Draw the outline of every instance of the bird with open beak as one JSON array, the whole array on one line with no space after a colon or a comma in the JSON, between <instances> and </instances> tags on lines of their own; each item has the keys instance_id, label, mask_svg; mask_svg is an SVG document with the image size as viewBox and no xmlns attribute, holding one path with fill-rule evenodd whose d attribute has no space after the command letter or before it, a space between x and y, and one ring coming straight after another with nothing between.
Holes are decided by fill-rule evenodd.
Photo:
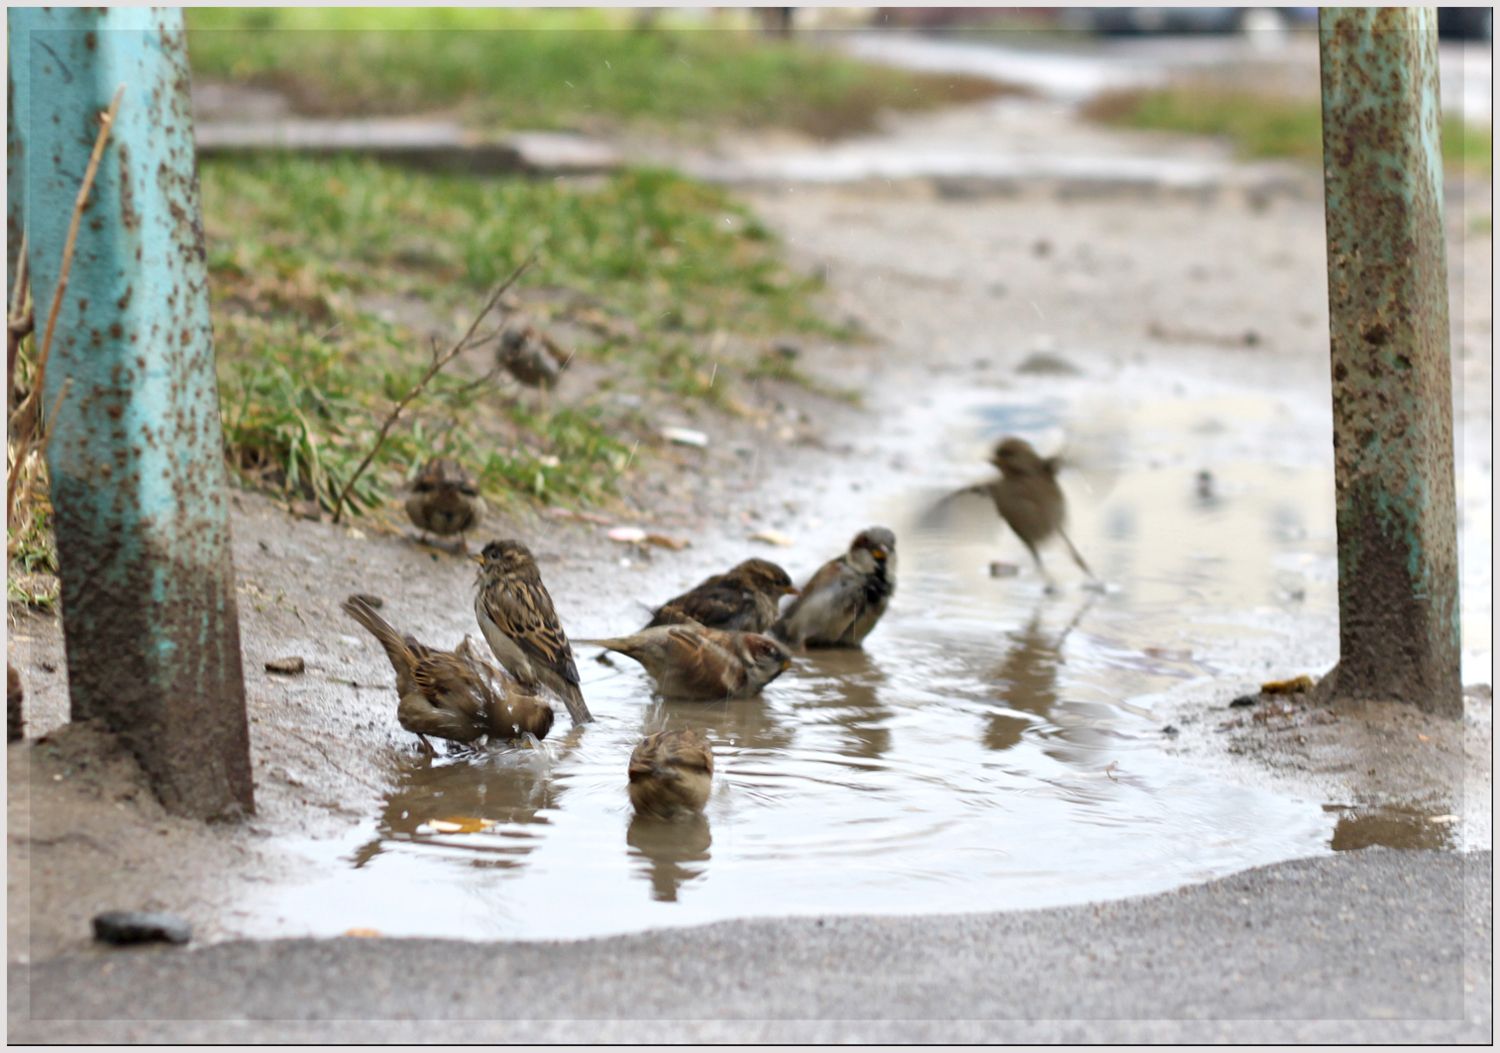
<instances>
[{"instance_id":1,"label":"bird with open beak","mask_svg":"<svg viewBox=\"0 0 1500 1053\"><path fill-rule=\"evenodd\" d=\"M576 724L593 720L582 696L581 683L571 645L562 628L532 552L520 540L508 539L489 542L475 559L480 565L476 583L475 610L480 629L499 662L526 687L544 686L562 698Z\"/></svg>"},{"instance_id":2,"label":"bird with open beak","mask_svg":"<svg viewBox=\"0 0 1500 1053\"><path fill-rule=\"evenodd\" d=\"M772 629L772 634L795 647L859 647L886 610L895 589L896 538L890 529L876 526L861 532L853 540L847 552L823 565L801 589L801 593Z\"/></svg>"}]
</instances>

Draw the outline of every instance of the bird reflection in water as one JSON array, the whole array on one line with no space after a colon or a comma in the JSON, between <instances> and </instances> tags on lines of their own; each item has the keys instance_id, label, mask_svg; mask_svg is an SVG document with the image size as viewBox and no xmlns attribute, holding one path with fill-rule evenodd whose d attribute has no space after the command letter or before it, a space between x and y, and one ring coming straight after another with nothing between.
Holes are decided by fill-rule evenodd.
<instances>
[{"instance_id":1,"label":"bird reflection in water","mask_svg":"<svg viewBox=\"0 0 1500 1053\"><path fill-rule=\"evenodd\" d=\"M705 874L709 860L712 837L708 819L702 813L687 817L669 820L637 815L633 818L627 831L626 840L631 849L631 858L640 863L636 872L650 880L653 900L675 903L681 886Z\"/></svg>"},{"instance_id":2,"label":"bird reflection in water","mask_svg":"<svg viewBox=\"0 0 1500 1053\"><path fill-rule=\"evenodd\" d=\"M1091 593L1064 629L1054 638L1041 631L1042 610L1038 608L1025 628L1010 635L1013 642L1001 662L989 672L987 679L998 688L1001 701L1010 709L1032 713L1051 722L1059 722L1054 711L1058 704L1057 669L1062 662L1061 653L1066 639L1092 605L1096 597ZM989 717L983 735L985 748L997 751L1009 749L1020 743L1023 733L1033 722L1017 716L997 713ZM1073 758L1058 756L1066 761Z\"/></svg>"},{"instance_id":3,"label":"bird reflection in water","mask_svg":"<svg viewBox=\"0 0 1500 1053\"><path fill-rule=\"evenodd\" d=\"M379 818L375 837L355 851L352 861L357 869L366 865L394 842L472 851L474 866L513 868L521 865L542 840L527 830L528 826L547 822L544 812L557 808L566 790L552 779L553 768L561 755L556 744L534 748L513 747L469 752L446 760L426 758L404 760L395 789L387 797ZM417 829L434 821L487 820L483 829L430 833ZM569 748L567 740L561 740L563 753Z\"/></svg>"},{"instance_id":4,"label":"bird reflection in water","mask_svg":"<svg viewBox=\"0 0 1500 1053\"><path fill-rule=\"evenodd\" d=\"M878 688L887 678L879 665L864 650L818 650L803 659L801 678L809 681L816 674L814 700L798 704L799 711L826 710L813 718L820 724L837 726L842 740L834 749L839 754L857 761L877 761L890 751L892 745L890 729L885 726L893 712L880 701ZM854 767L870 767L856 763Z\"/></svg>"}]
</instances>

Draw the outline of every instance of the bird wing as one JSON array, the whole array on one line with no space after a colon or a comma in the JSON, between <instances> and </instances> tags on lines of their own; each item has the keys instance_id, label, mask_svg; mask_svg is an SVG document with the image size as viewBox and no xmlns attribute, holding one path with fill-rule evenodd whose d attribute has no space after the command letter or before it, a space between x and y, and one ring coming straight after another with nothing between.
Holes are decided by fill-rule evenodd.
<instances>
[{"instance_id":1,"label":"bird wing","mask_svg":"<svg viewBox=\"0 0 1500 1053\"><path fill-rule=\"evenodd\" d=\"M748 617L753 618L756 613L755 596L750 592L733 584L705 582L692 590L671 600L655 612L651 625L675 624L683 615L708 627L721 628L740 628L739 622Z\"/></svg>"},{"instance_id":2,"label":"bird wing","mask_svg":"<svg viewBox=\"0 0 1500 1053\"><path fill-rule=\"evenodd\" d=\"M710 746L697 731L689 728L661 733L659 749L662 763L668 763L681 768L701 770L711 775L713 771L713 760Z\"/></svg>"},{"instance_id":3,"label":"bird wing","mask_svg":"<svg viewBox=\"0 0 1500 1053\"><path fill-rule=\"evenodd\" d=\"M993 520L984 516L992 499L989 487L999 480L988 483L983 483L965 487L942 495L930 501L917 519L917 529L926 532L939 532L957 529L964 530L981 522L991 524Z\"/></svg>"},{"instance_id":4,"label":"bird wing","mask_svg":"<svg viewBox=\"0 0 1500 1053\"><path fill-rule=\"evenodd\" d=\"M572 651L546 590L538 584L514 580L504 589L485 589L482 593L486 614L527 655L575 686L581 683Z\"/></svg>"},{"instance_id":5,"label":"bird wing","mask_svg":"<svg viewBox=\"0 0 1500 1053\"><path fill-rule=\"evenodd\" d=\"M720 646L706 633L683 626L675 628L667 634L665 674L660 685L664 694L700 699L725 698L743 685L748 672L740 660Z\"/></svg>"}]
</instances>

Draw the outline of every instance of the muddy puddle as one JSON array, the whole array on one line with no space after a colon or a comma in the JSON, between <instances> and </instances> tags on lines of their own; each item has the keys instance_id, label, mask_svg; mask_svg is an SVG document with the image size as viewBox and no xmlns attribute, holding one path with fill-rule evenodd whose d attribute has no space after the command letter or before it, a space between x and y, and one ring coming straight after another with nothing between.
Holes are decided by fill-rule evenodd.
<instances>
[{"instance_id":1,"label":"muddy puddle","mask_svg":"<svg viewBox=\"0 0 1500 1053\"><path fill-rule=\"evenodd\" d=\"M229 924L248 936L336 935L352 929L461 938L573 938L742 917L824 913L937 913L1045 907L1156 892L1276 861L1374 844L1444 846L1445 828L1232 784L1161 750L1172 736L1152 704L1183 686L1223 685L1226 697L1272 676L1325 671L1337 653L1332 464L1305 451L1326 449L1327 401L1153 387L1101 389L1063 378L1015 392L960 382L903 411L854 458L872 474L859 481L817 479L801 497L824 517L803 519L798 547L774 552L800 581L867 522L889 522L900 535L899 589L893 607L861 653L812 653L755 700L715 705L662 704L634 663L598 664L596 648L577 648L595 725L561 732L535 749L502 749L479 758L402 756L388 776L397 787L382 809L342 836L291 845L315 863L318 877L244 903ZM1072 537L1108 586L1091 592L1060 547L1043 551L1060 588L1053 594L988 506L956 502L942 518L925 514L944 489L984 478L983 451L1000 434L1022 434L1050 453L1066 441L1086 469L1064 477L1072 503ZM668 727L700 727L715 744L715 789L702 821L673 824L633 820L624 791L626 756L643 734Z\"/></svg>"}]
</instances>

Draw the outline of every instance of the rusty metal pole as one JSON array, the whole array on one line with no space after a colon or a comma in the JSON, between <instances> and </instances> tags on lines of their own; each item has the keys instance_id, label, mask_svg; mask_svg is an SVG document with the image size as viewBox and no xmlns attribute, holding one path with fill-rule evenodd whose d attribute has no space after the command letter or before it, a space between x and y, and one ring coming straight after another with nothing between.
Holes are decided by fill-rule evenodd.
<instances>
[{"instance_id":1,"label":"rusty metal pole","mask_svg":"<svg viewBox=\"0 0 1500 1053\"><path fill-rule=\"evenodd\" d=\"M10 47L27 49L30 81L24 204L33 292L39 322L51 304L76 195L105 110L121 84L125 91L82 223L47 369L43 406L54 419L47 449L73 719L103 718L138 758L163 805L178 814L219 820L246 816L254 810L229 530L225 470L209 308L206 259L194 146L185 33L181 9L33 8L12 11Z\"/></svg>"},{"instance_id":2,"label":"rusty metal pole","mask_svg":"<svg viewBox=\"0 0 1500 1053\"><path fill-rule=\"evenodd\" d=\"M1321 693L1330 698L1404 701L1441 716L1462 714L1450 359L1436 20L1435 8L1324 8L1319 12L1339 571L1340 660Z\"/></svg>"}]
</instances>

